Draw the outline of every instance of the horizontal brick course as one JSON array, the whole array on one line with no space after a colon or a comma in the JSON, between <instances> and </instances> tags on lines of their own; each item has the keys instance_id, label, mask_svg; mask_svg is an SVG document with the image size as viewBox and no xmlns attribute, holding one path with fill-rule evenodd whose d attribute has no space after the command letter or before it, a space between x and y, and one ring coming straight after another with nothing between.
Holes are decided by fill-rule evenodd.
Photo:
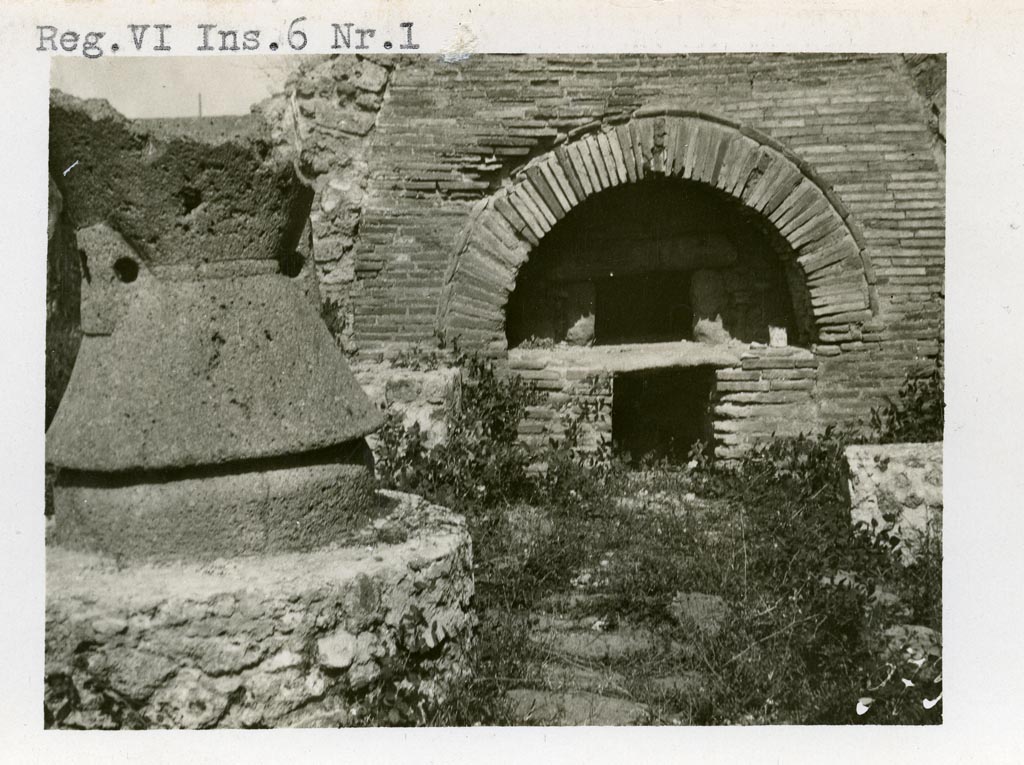
<instances>
[{"instance_id":1,"label":"horizontal brick course","mask_svg":"<svg viewBox=\"0 0 1024 765\"><path fill-rule=\"evenodd\" d=\"M352 303L352 333L357 347L367 352L393 342L434 345L439 310L455 252L467 248L459 288L446 295L464 314L462 340L501 356L505 340L487 312L500 309L528 252L568 211L602 189L635 182L661 171L710 183L763 212L794 248L816 323L815 354L796 360L772 357L744 359L738 369L718 371L720 385L770 384L766 393L808 394L798 425L850 421L897 387L904 373L936 353L943 334L945 181L927 108L900 56L857 54L705 54L682 56L476 56L451 65L426 56L389 57L390 80L365 146L365 188L358 225L347 241L321 224L325 293L345 296ZM347 262L337 254L345 247L355 248L354 281L331 281L331 271ZM475 205L482 218L468 240L460 243ZM330 110L316 113L323 130L329 129ZM772 375L809 369L811 378Z\"/></svg>"}]
</instances>

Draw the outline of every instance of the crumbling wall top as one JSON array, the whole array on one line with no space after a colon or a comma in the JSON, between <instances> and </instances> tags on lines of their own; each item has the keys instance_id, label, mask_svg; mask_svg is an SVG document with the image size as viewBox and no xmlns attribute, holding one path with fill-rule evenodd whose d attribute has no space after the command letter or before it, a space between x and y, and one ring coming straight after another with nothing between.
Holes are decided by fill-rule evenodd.
<instances>
[{"instance_id":1,"label":"crumbling wall top","mask_svg":"<svg viewBox=\"0 0 1024 765\"><path fill-rule=\"evenodd\" d=\"M50 107L50 169L79 229L104 222L119 232L151 267L176 264L283 259L296 249L313 195L295 169L294 156L272 144L269 127L257 113L248 117L196 121L198 130L187 130L175 120L129 121L103 100L84 101L53 90Z\"/></svg>"}]
</instances>

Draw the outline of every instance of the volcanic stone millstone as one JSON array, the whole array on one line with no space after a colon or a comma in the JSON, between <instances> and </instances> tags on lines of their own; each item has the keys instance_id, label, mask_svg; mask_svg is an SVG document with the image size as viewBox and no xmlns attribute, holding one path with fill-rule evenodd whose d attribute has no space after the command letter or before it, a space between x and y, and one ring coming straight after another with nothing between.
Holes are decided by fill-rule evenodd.
<instances>
[{"instance_id":1,"label":"volcanic stone millstone","mask_svg":"<svg viewBox=\"0 0 1024 765\"><path fill-rule=\"evenodd\" d=\"M299 466L279 466L215 475L182 476L176 479L118 483L116 479L97 480L96 475L63 471L54 489L56 524L55 541L67 548L108 554L120 558L184 558L199 560L238 555L314 550L344 539L384 511L374 492L376 487L370 472L361 464L327 463Z\"/></svg>"},{"instance_id":2,"label":"volcanic stone millstone","mask_svg":"<svg viewBox=\"0 0 1024 765\"><path fill-rule=\"evenodd\" d=\"M110 337L85 337L70 382L48 436L48 459L60 467L96 471L158 470L302 453L359 439L379 427L380 416L353 377L330 334L298 289L284 276L266 275L244 278L156 284L138 291Z\"/></svg>"},{"instance_id":3,"label":"volcanic stone millstone","mask_svg":"<svg viewBox=\"0 0 1024 765\"><path fill-rule=\"evenodd\" d=\"M222 135L210 130L193 137L158 121L134 122L127 120L103 101L82 101L53 90L50 113L50 168L79 228L105 222L120 233L150 266L243 259L250 260L283 258L296 246L314 194L298 177L290 157L272 152L268 126L256 116L231 122L236 130ZM64 170L76 163L66 176Z\"/></svg>"},{"instance_id":4,"label":"volcanic stone millstone","mask_svg":"<svg viewBox=\"0 0 1024 765\"><path fill-rule=\"evenodd\" d=\"M230 131L198 130L195 137L127 121L102 102L83 102L54 92L51 104L51 165L78 163L70 174L57 174L78 231L88 289L83 291L83 342L68 388L47 435L48 459L62 472L55 489L56 538L62 545L126 557L209 557L281 550L308 550L338 541L354 526L378 514L362 438L377 428L381 418L357 383L317 312L295 282L274 266L295 250L313 194L301 183L291 157L271 150L260 119L232 120Z\"/></svg>"}]
</instances>

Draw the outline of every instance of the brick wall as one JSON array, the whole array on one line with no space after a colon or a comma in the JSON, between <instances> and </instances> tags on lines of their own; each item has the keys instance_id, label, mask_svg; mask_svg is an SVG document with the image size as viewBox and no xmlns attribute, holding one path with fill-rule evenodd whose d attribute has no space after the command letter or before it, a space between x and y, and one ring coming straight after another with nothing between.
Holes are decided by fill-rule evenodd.
<instances>
[{"instance_id":1,"label":"brick wall","mask_svg":"<svg viewBox=\"0 0 1024 765\"><path fill-rule=\"evenodd\" d=\"M921 88L921 59L896 55L786 54L663 56L477 56L450 64L431 57L389 57L369 108L355 161L347 150L327 172L342 174L358 167L358 212L357 225L345 228L351 243L350 278L335 278L329 260L323 264L323 292L348 305L351 345L366 362L411 344L436 348L444 285L475 214L515 184L524 164L540 161L583 136L625 124L638 109L667 106L721 120L791 157L801 171L814 179L857 241L860 276L867 282L871 311L850 311L849 319L820 326L807 351L817 365L807 423L856 422L898 385L908 370L927 364L938 353L943 333L944 209L943 141L933 109L942 60L929 59L929 89ZM819 280L807 299L815 311L836 298L828 280ZM327 135L332 129L329 109L306 128L309 136ZM525 259L532 248L528 231L509 245ZM319 64L320 98L327 71Z\"/></svg>"},{"instance_id":2,"label":"brick wall","mask_svg":"<svg viewBox=\"0 0 1024 765\"><path fill-rule=\"evenodd\" d=\"M751 348L743 354L739 365L716 370L716 384L713 394L713 425L717 456L732 458L747 444L774 436L793 436L815 430L819 424L818 407L815 395L818 379L818 360L812 352L797 348Z\"/></svg>"}]
</instances>

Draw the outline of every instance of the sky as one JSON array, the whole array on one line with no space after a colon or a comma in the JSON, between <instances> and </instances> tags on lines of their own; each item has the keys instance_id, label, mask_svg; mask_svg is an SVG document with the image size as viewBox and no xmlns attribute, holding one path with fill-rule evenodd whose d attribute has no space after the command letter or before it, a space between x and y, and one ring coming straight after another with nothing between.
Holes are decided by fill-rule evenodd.
<instances>
[{"instance_id":1,"label":"sky","mask_svg":"<svg viewBox=\"0 0 1024 765\"><path fill-rule=\"evenodd\" d=\"M198 116L198 95L202 93L202 111L204 116L248 114L251 105L280 90L290 68L296 64L296 57L250 56L160 57L137 57L89 59L81 57L53 57L50 86L82 98L103 98L128 118L176 117Z\"/></svg>"}]
</instances>

